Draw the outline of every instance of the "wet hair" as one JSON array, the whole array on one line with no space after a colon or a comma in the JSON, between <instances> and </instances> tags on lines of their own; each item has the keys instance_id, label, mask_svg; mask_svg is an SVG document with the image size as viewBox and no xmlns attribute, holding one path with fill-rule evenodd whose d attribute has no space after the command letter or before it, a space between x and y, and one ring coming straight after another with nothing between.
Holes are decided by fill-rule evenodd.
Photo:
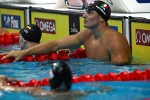
<instances>
[{"instance_id":1,"label":"wet hair","mask_svg":"<svg viewBox=\"0 0 150 100\"><path fill-rule=\"evenodd\" d=\"M20 33L24 39L31 42L40 43L40 41L42 34L41 30L39 26L32 24L30 24L26 26L20 30Z\"/></svg>"},{"instance_id":2,"label":"wet hair","mask_svg":"<svg viewBox=\"0 0 150 100\"><path fill-rule=\"evenodd\" d=\"M52 64L52 67L49 71L49 81L51 89L55 90L57 89L66 90L70 90L72 83L72 73L70 67L63 61L59 61L57 62ZM64 86L61 88L61 87L63 84Z\"/></svg>"},{"instance_id":3,"label":"wet hair","mask_svg":"<svg viewBox=\"0 0 150 100\"><path fill-rule=\"evenodd\" d=\"M90 5L85 8L86 10L86 11L90 12L92 10L96 11L103 19L107 22L111 15L111 10L108 4L102 1L94 1L93 3L89 4Z\"/></svg>"}]
</instances>

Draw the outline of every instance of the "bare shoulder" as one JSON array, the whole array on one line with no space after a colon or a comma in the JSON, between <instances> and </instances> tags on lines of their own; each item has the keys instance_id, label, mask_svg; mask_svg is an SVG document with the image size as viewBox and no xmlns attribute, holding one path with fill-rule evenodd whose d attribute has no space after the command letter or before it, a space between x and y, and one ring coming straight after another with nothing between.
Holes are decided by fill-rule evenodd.
<instances>
[{"instance_id":1,"label":"bare shoulder","mask_svg":"<svg viewBox=\"0 0 150 100\"><path fill-rule=\"evenodd\" d=\"M123 34L118 32L114 30L113 30L111 34L109 36L108 41L109 45L108 43L109 47L108 45L110 51L121 51L125 50L129 51L130 49L129 50L129 45L127 40L123 35Z\"/></svg>"},{"instance_id":2,"label":"bare shoulder","mask_svg":"<svg viewBox=\"0 0 150 100\"><path fill-rule=\"evenodd\" d=\"M109 38L110 38L110 41L117 42L123 42L127 43L127 39L123 36L123 34L114 30L112 30L112 32Z\"/></svg>"},{"instance_id":3,"label":"bare shoulder","mask_svg":"<svg viewBox=\"0 0 150 100\"><path fill-rule=\"evenodd\" d=\"M130 62L132 61L132 57L130 47L127 40L123 35L123 34L120 33L116 31L113 31L109 37L109 41L108 43L109 47L108 45L108 50L111 55L111 61L114 62Z\"/></svg>"},{"instance_id":4,"label":"bare shoulder","mask_svg":"<svg viewBox=\"0 0 150 100\"><path fill-rule=\"evenodd\" d=\"M78 34L84 35L91 34L92 33L90 29L86 29L82 30L76 34Z\"/></svg>"},{"instance_id":5,"label":"bare shoulder","mask_svg":"<svg viewBox=\"0 0 150 100\"><path fill-rule=\"evenodd\" d=\"M82 40L84 40L91 36L92 35L92 31L89 29L86 29L82 30L75 35Z\"/></svg>"}]
</instances>

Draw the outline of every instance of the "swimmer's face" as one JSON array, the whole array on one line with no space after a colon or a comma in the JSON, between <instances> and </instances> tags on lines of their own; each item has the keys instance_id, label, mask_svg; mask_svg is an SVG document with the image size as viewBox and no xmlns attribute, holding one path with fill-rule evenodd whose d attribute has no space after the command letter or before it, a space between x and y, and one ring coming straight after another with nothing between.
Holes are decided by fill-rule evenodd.
<instances>
[{"instance_id":1,"label":"swimmer's face","mask_svg":"<svg viewBox=\"0 0 150 100\"><path fill-rule=\"evenodd\" d=\"M99 18L101 18L97 12L92 9L84 9L86 10L84 14L83 13L84 23L84 27L87 28L96 28L94 27L98 26L99 23L101 19Z\"/></svg>"}]
</instances>

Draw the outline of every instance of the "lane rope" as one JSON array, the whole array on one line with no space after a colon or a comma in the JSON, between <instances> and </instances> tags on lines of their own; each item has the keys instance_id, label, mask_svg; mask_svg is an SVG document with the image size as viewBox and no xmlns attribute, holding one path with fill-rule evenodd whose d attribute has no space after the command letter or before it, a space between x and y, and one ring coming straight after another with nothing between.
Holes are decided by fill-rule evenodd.
<instances>
[{"instance_id":1,"label":"lane rope","mask_svg":"<svg viewBox=\"0 0 150 100\"><path fill-rule=\"evenodd\" d=\"M132 72L126 72L128 71L121 72L117 74L118 73L111 72L107 74L105 74L99 73L92 76L91 74L84 74L78 77L79 76L72 76L72 83L85 82L99 82L114 81L133 81L146 80L150 80L150 69L148 69L144 71L139 70L135 70ZM10 82L7 84L14 86L26 87L27 86L33 87L40 86L47 86L51 83L49 83L49 79L47 78L43 78L45 79L39 80L33 79L28 81L28 82L19 81L14 83L15 82Z\"/></svg>"}]
</instances>

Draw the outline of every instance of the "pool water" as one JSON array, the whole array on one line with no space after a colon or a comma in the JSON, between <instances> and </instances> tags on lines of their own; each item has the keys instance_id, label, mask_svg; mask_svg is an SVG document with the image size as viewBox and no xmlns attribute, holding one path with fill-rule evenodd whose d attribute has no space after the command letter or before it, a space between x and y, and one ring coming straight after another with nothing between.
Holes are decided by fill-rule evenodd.
<instances>
[{"instance_id":1,"label":"pool water","mask_svg":"<svg viewBox=\"0 0 150 100\"><path fill-rule=\"evenodd\" d=\"M0 45L0 53L7 52L13 50L20 50L20 46L19 43L13 43L15 44L5 45Z\"/></svg>"},{"instance_id":2,"label":"pool water","mask_svg":"<svg viewBox=\"0 0 150 100\"><path fill-rule=\"evenodd\" d=\"M61 100L150 100L150 82L149 80L145 80L143 81L127 81L123 82L119 81L97 82L82 82L76 83L72 85L71 91L75 91L75 90L80 92L93 91L83 96L71 97L67 99L63 97ZM89 74L94 75L98 73L108 74L110 72L121 73L119 72L127 71L131 72L135 70L136 69L143 71L150 67L150 65L148 64L138 64L119 66L111 64L107 64L89 59L85 58L87 59L71 59L66 61L70 67L72 71L73 75L81 76L81 75L85 74ZM0 74L4 74L10 77L19 79L20 80L27 82L32 79L35 79L40 80L44 78L48 77L48 71L54 61L33 62L28 62L20 61L22 62L18 62L7 64L0 64ZM6 92L0 91L0 100L9 100L13 98L15 98L15 100L48 100L46 99L50 100L61 99L59 98L53 98L53 99L49 97L35 97L31 95L26 93L17 92ZM49 90L49 86L45 86L44 89ZM106 90L108 88L111 90ZM105 87L103 88L100 87Z\"/></svg>"}]
</instances>

